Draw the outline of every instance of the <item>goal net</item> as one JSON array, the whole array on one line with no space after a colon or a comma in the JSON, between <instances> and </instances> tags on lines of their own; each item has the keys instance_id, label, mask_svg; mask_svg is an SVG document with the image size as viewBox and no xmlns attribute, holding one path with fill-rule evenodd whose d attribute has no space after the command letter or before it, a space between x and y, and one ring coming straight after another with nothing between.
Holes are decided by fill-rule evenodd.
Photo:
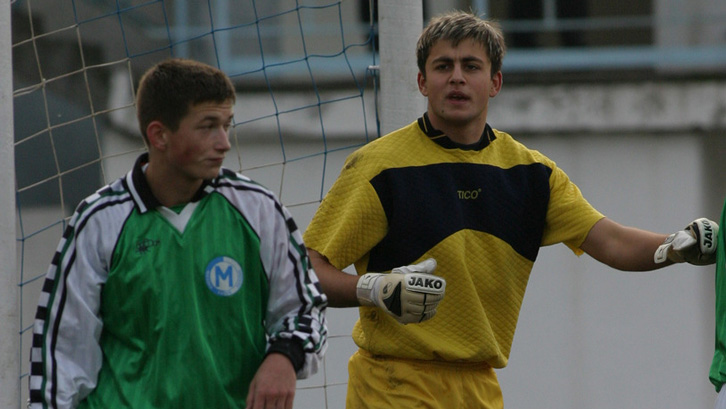
<instances>
[{"instance_id":1,"label":"goal net","mask_svg":"<svg viewBox=\"0 0 726 409\"><path fill-rule=\"evenodd\" d=\"M3 173L11 176L0 183L1 195L17 209L9 224L0 222L0 237L12 245L8 232L13 232L15 251L3 251L4 266L15 266L14 271L2 270L3 283L10 283L0 297L1 311L18 312L1 318L0 332L13 339L0 350L4 364L0 386L0 402L6 407L23 407L28 396L29 356L34 315L45 273L70 215L81 199L124 174L145 148L136 125L134 97L140 75L153 64L167 57L188 57L219 67L231 77L239 92L230 138L233 145L224 166L240 171L276 192L304 229L349 153L381 134L414 119L423 111L421 100L409 101L415 90L415 64L412 51L422 23L421 1L243 0L211 0L205 1L15 0L0 15L0 21L11 21L0 38L13 38L0 60L12 62L12 85L0 86L0 96L12 98L11 125L2 130L0 141L11 150ZM357 315L357 309L328 309L330 342L323 370L311 379L299 381L294 407L343 408L347 380L347 359L356 349L349 335ZM392 80L381 93L385 75L378 70L385 66L404 71L407 81ZM374 5L378 2L379 14L387 10L387 24L375 18ZM391 37L405 48L378 42ZM406 55L398 69L395 61Z\"/></svg>"}]
</instances>

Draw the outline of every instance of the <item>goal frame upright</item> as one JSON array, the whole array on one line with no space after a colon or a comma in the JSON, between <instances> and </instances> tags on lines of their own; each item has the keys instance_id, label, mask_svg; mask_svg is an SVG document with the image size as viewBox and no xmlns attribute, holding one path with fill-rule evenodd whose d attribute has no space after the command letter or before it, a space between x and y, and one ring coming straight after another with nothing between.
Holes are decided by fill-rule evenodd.
<instances>
[{"instance_id":1,"label":"goal frame upright","mask_svg":"<svg viewBox=\"0 0 726 409\"><path fill-rule=\"evenodd\" d=\"M13 98L12 83L11 2L4 2L0 9L0 125L0 197L0 259L0 407L5 408L20 407L20 320L19 296L20 288L17 281L16 238L16 212L15 189Z\"/></svg>"},{"instance_id":2,"label":"goal frame upright","mask_svg":"<svg viewBox=\"0 0 726 409\"><path fill-rule=\"evenodd\" d=\"M417 82L418 70L415 49L418 38L423 28L423 8L421 0L383 0L378 3L379 10L378 14L380 66L380 113L381 135L385 135L410 123L423 114L426 106L425 98L419 92Z\"/></svg>"}]
</instances>

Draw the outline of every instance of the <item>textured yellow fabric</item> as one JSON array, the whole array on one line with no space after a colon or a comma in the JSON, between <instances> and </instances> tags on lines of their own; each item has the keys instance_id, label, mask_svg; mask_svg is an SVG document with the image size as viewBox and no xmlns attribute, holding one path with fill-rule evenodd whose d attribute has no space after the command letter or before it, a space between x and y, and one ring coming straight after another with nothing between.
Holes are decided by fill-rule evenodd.
<instances>
[{"instance_id":1,"label":"textured yellow fabric","mask_svg":"<svg viewBox=\"0 0 726 409\"><path fill-rule=\"evenodd\" d=\"M482 363L443 363L435 361L418 361L387 358L383 359L372 356L363 350L359 350L349 360L349 379L346 403L346 409L365 409L398 408L415 409L419 408L434 409L503 409L503 398L496 374L490 366Z\"/></svg>"},{"instance_id":2,"label":"textured yellow fabric","mask_svg":"<svg viewBox=\"0 0 726 409\"><path fill-rule=\"evenodd\" d=\"M458 164L474 164L508 175L511 169L533 165L547 171L542 202L543 229L540 237L525 237L536 247L563 242L577 254L582 254L578 248L594 224L603 217L582 196L579 190L553 162L536 151L528 149L503 132L493 131L494 139L482 150L447 149L438 144L416 122L370 143L350 155L339 177L323 201L304 235L306 245L327 257L334 266L342 269L353 263L359 275L367 272L372 250L388 233L388 218L379 195L370 181L382 172L407 168L421 170L439 164L447 164L446 169L457 169ZM525 290L536 254L528 256L519 253L506 241L487 231L465 228L450 234L426 249L413 263L432 256L438 263L436 273L447 280L446 294L434 318L420 324L401 325L384 312L372 307L361 307L359 320L352 331L357 345L373 354L422 360L485 362L496 369L506 366ZM464 186L455 200L465 201L475 197L488 195L490 201L508 194L504 189L530 189L518 185L518 180L506 186ZM523 221L528 215L493 222L516 233L524 230ZM399 197L394 194L395 200L424 202L428 197ZM427 223L444 223L440 221L419 220L425 235ZM432 196L447 186L432 186ZM442 215L442 220L454 220L458 215ZM499 217L481 213L477 218Z\"/></svg>"}]
</instances>

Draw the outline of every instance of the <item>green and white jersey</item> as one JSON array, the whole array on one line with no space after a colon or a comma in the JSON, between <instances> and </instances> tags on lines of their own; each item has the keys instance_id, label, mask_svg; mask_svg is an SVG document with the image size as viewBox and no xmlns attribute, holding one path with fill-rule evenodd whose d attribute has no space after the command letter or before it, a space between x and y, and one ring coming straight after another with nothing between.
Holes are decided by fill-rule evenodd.
<instances>
[{"instance_id":1,"label":"green and white jersey","mask_svg":"<svg viewBox=\"0 0 726 409\"><path fill-rule=\"evenodd\" d=\"M324 313L327 300L312 269L299 231L289 213L269 190L234 172L222 169L217 178L204 184L193 201L178 209L163 208L153 196L143 174L144 154L127 175L95 193L79 205L63 235L45 280L34 327L30 384L31 403L33 408L244 408L248 387L266 352L282 352L291 358L300 379L316 373L325 349L327 334Z\"/></svg>"},{"instance_id":2,"label":"green and white jersey","mask_svg":"<svg viewBox=\"0 0 726 409\"><path fill-rule=\"evenodd\" d=\"M726 201L722 211L720 222L721 227L718 234L717 247L717 254L715 282L715 305L716 309L715 314L716 321L715 326L715 349L709 376L710 380L718 392L726 381Z\"/></svg>"}]
</instances>

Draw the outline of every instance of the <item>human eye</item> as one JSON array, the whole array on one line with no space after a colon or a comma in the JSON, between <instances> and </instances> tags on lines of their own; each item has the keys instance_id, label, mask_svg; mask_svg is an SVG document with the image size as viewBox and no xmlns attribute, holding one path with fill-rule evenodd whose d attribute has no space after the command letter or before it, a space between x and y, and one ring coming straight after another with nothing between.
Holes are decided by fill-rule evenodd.
<instances>
[{"instance_id":1,"label":"human eye","mask_svg":"<svg viewBox=\"0 0 726 409\"><path fill-rule=\"evenodd\" d=\"M199 122L198 129L206 132L211 130L214 129L215 125L213 122L209 121L204 121L200 123Z\"/></svg>"},{"instance_id":2,"label":"human eye","mask_svg":"<svg viewBox=\"0 0 726 409\"><path fill-rule=\"evenodd\" d=\"M470 61L465 64L465 68L470 71L476 71L481 69L481 64L475 61Z\"/></svg>"}]
</instances>

